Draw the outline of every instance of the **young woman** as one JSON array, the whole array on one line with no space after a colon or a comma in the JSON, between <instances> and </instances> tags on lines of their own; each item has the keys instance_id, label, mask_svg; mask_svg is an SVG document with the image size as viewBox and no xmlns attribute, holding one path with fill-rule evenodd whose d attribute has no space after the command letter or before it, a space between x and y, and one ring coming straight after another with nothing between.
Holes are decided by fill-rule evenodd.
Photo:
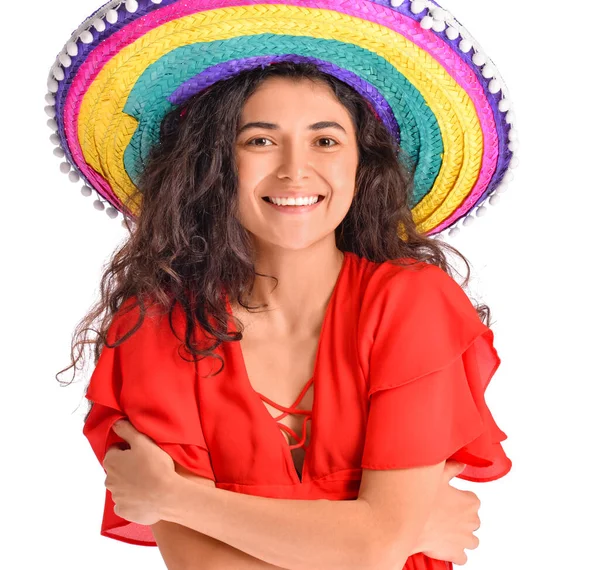
<instances>
[{"instance_id":1,"label":"young woman","mask_svg":"<svg viewBox=\"0 0 600 570\"><path fill-rule=\"evenodd\" d=\"M213 27L210 47L231 65L226 70L215 63L181 82L179 60L196 66L192 53L165 49L151 32L134 48L137 33L155 17L183 28L191 2L151 2L103 16L116 27L105 41L84 53L68 83L57 77L55 105L71 166L127 217L130 236L113 257L101 281L101 300L78 326L77 339L98 322L98 338L77 340L72 351L93 341L96 365L86 392L90 405L83 431L108 475L102 535L135 544L158 545L169 568L448 568L466 561L464 550L477 547L478 498L447 484L454 475L473 481L489 481L505 475L512 467L500 444L505 438L486 406L483 394L500 361L494 348L488 306L474 306L453 278L446 252L461 253L427 235L415 222L416 197L432 167L446 181L452 169L436 162L435 137L422 129L428 113L421 108L406 151L394 133L397 101L378 96L385 91L382 68L370 70L378 94L336 68L304 56L303 38L284 34L258 38L237 27L235 46L217 38L217 19L242 28L260 18L267 28L286 15L288 24L311 26L312 3L250 5L227 11L193 9L210 19L193 21L192 34L206 21ZM321 54L356 70L372 56L333 41ZM363 19L332 2L358 33L376 18L364 1ZM111 41L122 51L117 76L100 57ZM398 6L384 7L403 21L409 18ZM318 8L325 28L333 14ZM434 184L420 204L441 190ZM286 54L277 58L265 40ZM337 33L352 35L340 20ZM96 72L84 69L95 56ZM253 55L263 49L271 54L264 59ZM464 173L472 168L465 151ZM209 45L199 44L205 60ZM79 122L70 128L69 113Z\"/></svg>"}]
</instances>

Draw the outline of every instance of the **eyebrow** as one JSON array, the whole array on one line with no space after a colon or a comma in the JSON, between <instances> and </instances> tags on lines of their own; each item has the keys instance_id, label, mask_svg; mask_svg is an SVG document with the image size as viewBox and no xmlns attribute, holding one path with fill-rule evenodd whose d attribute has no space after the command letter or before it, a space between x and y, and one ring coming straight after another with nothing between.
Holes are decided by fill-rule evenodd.
<instances>
[{"instance_id":1,"label":"eyebrow","mask_svg":"<svg viewBox=\"0 0 600 570\"><path fill-rule=\"evenodd\" d=\"M241 127L238 131L238 135L252 128L259 128L273 130L280 130L280 126L278 124L266 122L250 122ZM327 128L334 128L342 131L346 133L345 129L338 123L334 121L322 121L312 124L307 127L308 130L315 131Z\"/></svg>"}]
</instances>

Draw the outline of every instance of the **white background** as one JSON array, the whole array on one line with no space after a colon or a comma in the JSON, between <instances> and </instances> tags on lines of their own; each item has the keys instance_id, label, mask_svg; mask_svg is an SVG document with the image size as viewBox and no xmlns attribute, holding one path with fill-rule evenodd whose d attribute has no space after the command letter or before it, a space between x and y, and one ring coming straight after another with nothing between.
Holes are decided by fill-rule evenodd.
<instances>
[{"instance_id":1,"label":"white background","mask_svg":"<svg viewBox=\"0 0 600 570\"><path fill-rule=\"evenodd\" d=\"M491 306L496 345L503 362L487 390L487 401L499 426L510 436L503 446L515 465L509 475L494 482L479 484L456 480L456 487L473 489L482 500L479 549L468 552L470 570L600 568L596 550L598 530L598 382L598 242L596 230L599 201L598 95L590 80L597 74L596 26L600 13L596 2L483 2L479 0L448 0L443 4L466 26L499 68L513 98L520 143L515 179L496 206L450 241L473 263L472 293ZM102 266L126 234L119 222L98 211L59 170L44 112L47 71L76 26L99 6L95 0L66 0L25 4L10 2L3 7L2 170L2 360L2 542L0 567L15 569L54 567L64 570L153 569L165 568L157 548L130 545L99 536L104 497L104 473L82 433L84 381L62 389L53 375L69 364L70 339L75 325L96 299Z\"/></svg>"}]
</instances>

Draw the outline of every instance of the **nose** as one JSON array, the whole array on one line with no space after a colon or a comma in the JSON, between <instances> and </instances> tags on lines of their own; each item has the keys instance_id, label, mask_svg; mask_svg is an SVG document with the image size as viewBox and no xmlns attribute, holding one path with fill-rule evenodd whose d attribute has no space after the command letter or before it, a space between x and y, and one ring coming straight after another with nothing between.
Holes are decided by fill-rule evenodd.
<instances>
[{"instance_id":1,"label":"nose","mask_svg":"<svg viewBox=\"0 0 600 570\"><path fill-rule=\"evenodd\" d=\"M290 143L284 145L281 153L281 157L277 172L278 178L288 178L291 180L300 180L307 177L310 167L310 150L300 143Z\"/></svg>"}]
</instances>

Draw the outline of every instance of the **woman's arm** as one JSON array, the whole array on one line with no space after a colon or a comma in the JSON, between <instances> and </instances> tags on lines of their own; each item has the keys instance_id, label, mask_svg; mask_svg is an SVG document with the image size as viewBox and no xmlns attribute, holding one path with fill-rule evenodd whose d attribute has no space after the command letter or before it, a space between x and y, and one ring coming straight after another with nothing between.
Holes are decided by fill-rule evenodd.
<instances>
[{"instance_id":1,"label":"woman's arm","mask_svg":"<svg viewBox=\"0 0 600 570\"><path fill-rule=\"evenodd\" d=\"M286 570L253 557L227 544L188 528L174 523L161 520L152 526L152 531L165 564L168 570Z\"/></svg>"},{"instance_id":2,"label":"woman's arm","mask_svg":"<svg viewBox=\"0 0 600 570\"><path fill-rule=\"evenodd\" d=\"M173 482L171 495L166 497L160 515L162 520L179 524L232 546L254 557L280 567L292 570L367 570L371 569L384 570L401 569L414 548L416 539L424 525L440 484L444 463L436 465L411 469L389 470L384 477L382 473L364 469L359 496L356 500L343 501L278 499L252 496L197 484L182 477ZM369 497L369 502L361 494Z\"/></svg>"},{"instance_id":3,"label":"woman's arm","mask_svg":"<svg viewBox=\"0 0 600 570\"><path fill-rule=\"evenodd\" d=\"M176 523L162 520L150 526L158 547L168 570L232 570L287 570L258 559L218 540ZM179 464L175 463L175 471L189 480L199 484L214 488L216 484L210 479L196 475Z\"/></svg>"}]
</instances>

